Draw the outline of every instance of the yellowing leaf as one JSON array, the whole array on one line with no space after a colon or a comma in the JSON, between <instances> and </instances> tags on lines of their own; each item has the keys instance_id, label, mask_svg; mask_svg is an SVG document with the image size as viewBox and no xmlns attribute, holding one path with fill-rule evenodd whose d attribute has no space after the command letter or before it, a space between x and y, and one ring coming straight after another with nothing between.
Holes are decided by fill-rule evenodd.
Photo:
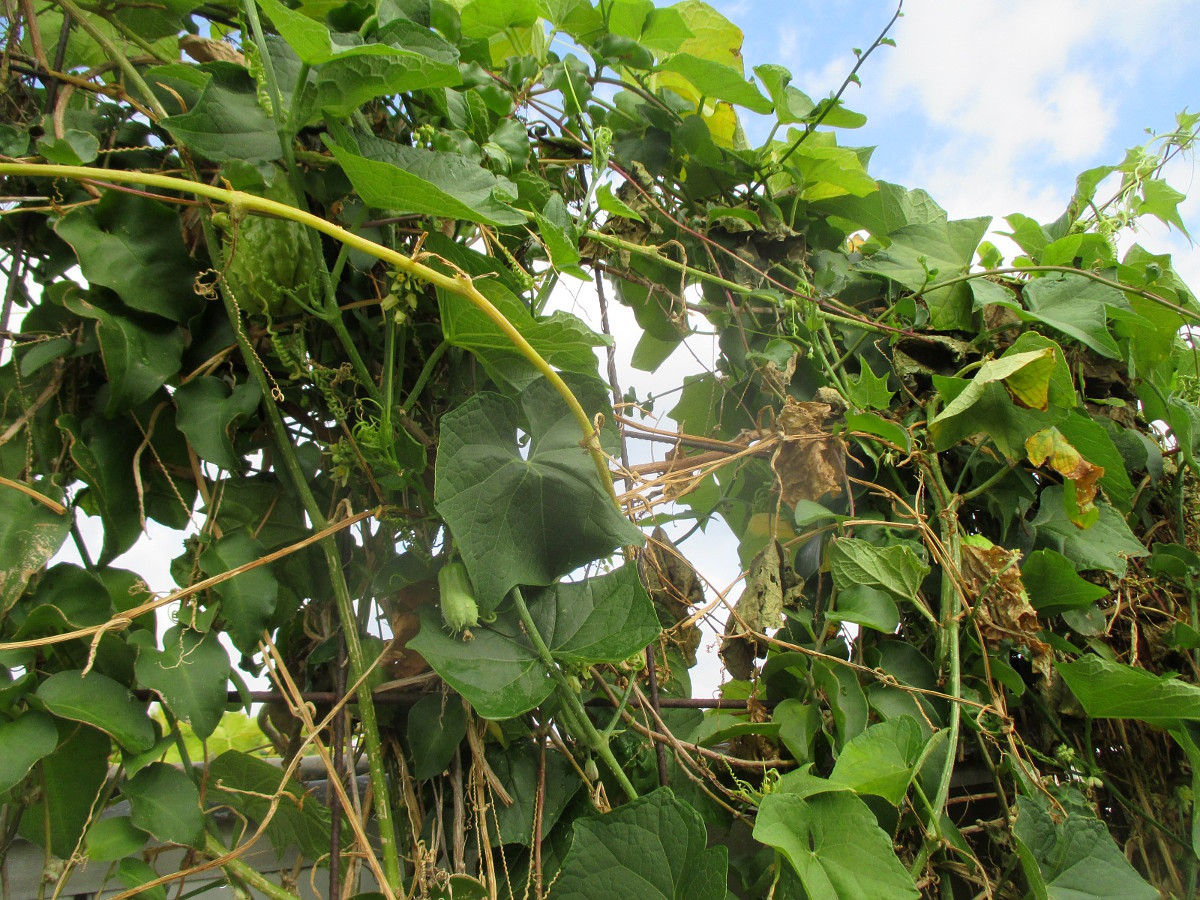
<instances>
[{"instance_id":1,"label":"yellowing leaf","mask_svg":"<svg viewBox=\"0 0 1200 900\"><path fill-rule=\"evenodd\" d=\"M1073 505L1076 513L1070 517L1079 527L1087 527L1095 517L1090 515L1095 509L1094 503L1098 482L1104 475L1105 469L1088 461L1068 441L1055 426L1038 432L1026 440L1026 448L1030 461L1039 466L1046 463L1066 479L1071 489L1072 503L1068 503L1068 514Z\"/></svg>"},{"instance_id":2,"label":"yellowing leaf","mask_svg":"<svg viewBox=\"0 0 1200 900\"><path fill-rule=\"evenodd\" d=\"M1053 347L1030 353L1017 355L1032 357L1009 375L1003 377L1004 384L1015 399L1027 407L1043 410L1047 409L1051 375L1055 370L1056 361Z\"/></svg>"}]
</instances>

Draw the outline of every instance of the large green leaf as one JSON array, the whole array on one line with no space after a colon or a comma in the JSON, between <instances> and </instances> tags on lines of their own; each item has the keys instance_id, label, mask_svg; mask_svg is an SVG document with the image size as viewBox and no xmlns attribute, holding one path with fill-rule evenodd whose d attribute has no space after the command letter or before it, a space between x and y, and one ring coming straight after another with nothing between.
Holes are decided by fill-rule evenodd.
<instances>
[{"instance_id":1,"label":"large green leaf","mask_svg":"<svg viewBox=\"0 0 1200 900\"><path fill-rule=\"evenodd\" d=\"M256 83L244 68L230 63L209 63L204 70L211 75L198 102L185 113L168 117L161 123L178 142L213 161L241 160L260 162L278 159L282 154L280 140L273 120L259 104Z\"/></svg>"},{"instance_id":2,"label":"large green leaf","mask_svg":"<svg viewBox=\"0 0 1200 900\"><path fill-rule=\"evenodd\" d=\"M1200 721L1200 687L1171 676L1156 676L1144 670L1114 662L1089 654L1073 662L1058 662L1055 667L1090 717L1098 718L1134 719L1152 724L1169 727L1181 721Z\"/></svg>"},{"instance_id":3,"label":"large green leaf","mask_svg":"<svg viewBox=\"0 0 1200 900\"><path fill-rule=\"evenodd\" d=\"M327 138L326 142L359 195L369 206L381 209L458 219L497 226L523 224L527 217L506 204L498 195L516 198L516 187L460 154L409 147L360 134L357 138L359 152L343 147Z\"/></svg>"},{"instance_id":4,"label":"large green leaf","mask_svg":"<svg viewBox=\"0 0 1200 900\"><path fill-rule=\"evenodd\" d=\"M1037 321L1075 339L1103 356L1114 359L1120 357L1120 351L1107 326L1106 306L1126 307L1123 296L1116 289L1082 276L1068 275L1032 279L1022 287L1022 294L1027 307L1020 306L1006 289L990 282L978 282L975 287L988 286L975 292L976 303L983 305L995 304L1012 310L1024 321Z\"/></svg>"},{"instance_id":5,"label":"large green leaf","mask_svg":"<svg viewBox=\"0 0 1200 900\"><path fill-rule=\"evenodd\" d=\"M1046 549L1029 553L1021 568L1021 577L1029 597L1030 603L1041 616L1048 616L1072 609L1085 609L1109 594L1108 589L1083 579L1072 562L1055 550Z\"/></svg>"},{"instance_id":6,"label":"large green leaf","mask_svg":"<svg viewBox=\"0 0 1200 900\"><path fill-rule=\"evenodd\" d=\"M43 794L25 809L20 821L20 835L39 846L47 846L52 854L62 859L69 859L74 853L93 814L93 808L106 783L111 742L104 733L83 725L63 725L59 727L61 741L57 749L39 762Z\"/></svg>"},{"instance_id":7,"label":"large green leaf","mask_svg":"<svg viewBox=\"0 0 1200 900\"><path fill-rule=\"evenodd\" d=\"M999 358L985 361L970 380L934 376L934 384L949 403L927 426L936 450L945 450L964 438L977 433L986 433L1009 459L1020 459L1026 455L1025 440L1038 431L1056 424L1067 416L1061 405L1072 405L1074 401L1064 355L1058 345L1041 335L1027 333Z\"/></svg>"},{"instance_id":8,"label":"large green leaf","mask_svg":"<svg viewBox=\"0 0 1200 900\"><path fill-rule=\"evenodd\" d=\"M126 750L134 754L148 749L155 743L156 735L152 723L146 712L146 705L133 699L126 687L118 682L94 671L84 674L78 670L57 672L44 680L35 694L47 711L60 718L88 724L108 734Z\"/></svg>"},{"instance_id":9,"label":"large green leaf","mask_svg":"<svg viewBox=\"0 0 1200 900\"><path fill-rule=\"evenodd\" d=\"M97 205L78 207L56 223L55 232L75 249L83 275L90 283L114 289L128 308L156 315L175 322L184 322L200 308L201 301L191 288L198 268L184 245L178 214L163 204L137 195L113 190L105 193Z\"/></svg>"},{"instance_id":10,"label":"large green leaf","mask_svg":"<svg viewBox=\"0 0 1200 900\"><path fill-rule=\"evenodd\" d=\"M273 846L279 854L291 847L298 847L303 856L316 860L330 853L331 810L312 796L295 780L283 781L281 769L265 761L236 750L229 750L218 757L210 764L208 802L226 805L257 824L263 822L272 809L272 799L278 792L279 800L265 831Z\"/></svg>"},{"instance_id":11,"label":"large green leaf","mask_svg":"<svg viewBox=\"0 0 1200 900\"><path fill-rule=\"evenodd\" d=\"M491 835L492 845L514 844L533 845L533 828L538 802L542 803L540 840L546 839L582 784L571 761L560 752L544 750L544 771L542 767L543 751L528 740L503 749L494 744L488 746L487 762L514 802L511 806L495 805L495 830Z\"/></svg>"},{"instance_id":12,"label":"large green leaf","mask_svg":"<svg viewBox=\"0 0 1200 900\"><path fill-rule=\"evenodd\" d=\"M770 113L774 107L772 101L762 95L754 85L743 77L741 71L720 63L685 53L677 53L659 66L658 71L675 73L684 77L703 98L723 100L759 113Z\"/></svg>"},{"instance_id":13,"label":"large green leaf","mask_svg":"<svg viewBox=\"0 0 1200 900\"><path fill-rule=\"evenodd\" d=\"M0 621L21 596L31 576L42 568L57 552L69 533L72 522L70 513L59 514L45 505L6 485L0 485L0 560L4 560L0 568Z\"/></svg>"},{"instance_id":14,"label":"large green leaf","mask_svg":"<svg viewBox=\"0 0 1200 900\"><path fill-rule=\"evenodd\" d=\"M504 396L479 393L443 417L435 477L436 506L447 523L471 575L483 614L492 611L514 585L548 585L578 566L606 556L622 545L642 543L641 533L626 520L601 482L590 454L582 447L579 426L564 402L547 381L539 380L521 394L519 407ZM586 382L575 391L592 411L608 405L601 386ZM517 441L517 429L526 428L531 439L525 456Z\"/></svg>"},{"instance_id":15,"label":"large green leaf","mask_svg":"<svg viewBox=\"0 0 1200 900\"><path fill-rule=\"evenodd\" d=\"M532 595L528 607L541 635L555 659L565 664L586 666L602 662L617 663L644 649L660 632L657 616L633 564L627 564L614 572L577 583L560 584ZM520 715L544 701L553 687L514 610L505 608L492 623L472 629L470 639L447 636L433 611L423 610L421 632L407 645L421 654L447 682L468 699L479 714L487 718L506 719Z\"/></svg>"},{"instance_id":16,"label":"large green leaf","mask_svg":"<svg viewBox=\"0 0 1200 900\"><path fill-rule=\"evenodd\" d=\"M85 841L85 851L89 859L102 862L115 862L136 854L147 842L148 836L145 832L133 825L130 816L111 816L97 821L88 829Z\"/></svg>"},{"instance_id":17,"label":"large green leaf","mask_svg":"<svg viewBox=\"0 0 1200 900\"><path fill-rule=\"evenodd\" d=\"M105 565L130 548L141 533L141 521L136 492L130 489L133 456L142 439L142 435L128 418L103 423L99 428L93 419L82 423L73 415L68 413L58 417L57 423L69 440L69 450L78 477L88 485L85 508L101 517L104 527L103 547L98 562Z\"/></svg>"},{"instance_id":18,"label":"large green leaf","mask_svg":"<svg viewBox=\"0 0 1200 900\"><path fill-rule=\"evenodd\" d=\"M37 762L54 751L58 742L58 731L52 717L35 710L29 710L14 720L0 724L0 796L20 783Z\"/></svg>"},{"instance_id":19,"label":"large green leaf","mask_svg":"<svg viewBox=\"0 0 1200 900\"><path fill-rule=\"evenodd\" d=\"M919 897L910 877L894 852L890 836L881 829L869 807L854 794L838 791L802 797L792 793L776 792L763 797L754 829L755 839L777 849L794 867L810 900L839 900L850 897L896 900Z\"/></svg>"},{"instance_id":20,"label":"large green leaf","mask_svg":"<svg viewBox=\"0 0 1200 900\"><path fill-rule=\"evenodd\" d=\"M910 225L930 226L947 220L947 213L923 190L908 190L898 185L879 180L878 190L864 196L846 195L824 199L817 204L819 209L839 219L843 219L855 228L865 228L875 239L886 239L888 235Z\"/></svg>"},{"instance_id":21,"label":"large green leaf","mask_svg":"<svg viewBox=\"0 0 1200 900\"><path fill-rule=\"evenodd\" d=\"M910 716L901 716L871 726L850 741L841 749L830 777L831 781L844 785L857 792L877 795L898 806L904 799L926 740L918 722Z\"/></svg>"},{"instance_id":22,"label":"large green leaf","mask_svg":"<svg viewBox=\"0 0 1200 900\"><path fill-rule=\"evenodd\" d=\"M100 296L71 291L64 298L64 305L79 317L96 320L96 332L109 386L108 401L105 412L108 417L134 407L153 396L180 368L185 341L182 331L174 325L144 316L132 317L108 306Z\"/></svg>"},{"instance_id":23,"label":"large green leaf","mask_svg":"<svg viewBox=\"0 0 1200 900\"><path fill-rule=\"evenodd\" d=\"M856 265L857 270L883 276L913 291L920 291L931 285L963 274L968 270L978 246L990 222L990 216L973 219L931 222L904 226L890 233L891 244ZM969 288L962 284L926 293L924 298L929 307L931 327L942 329L955 328L970 329L972 302Z\"/></svg>"},{"instance_id":24,"label":"large green leaf","mask_svg":"<svg viewBox=\"0 0 1200 900\"><path fill-rule=\"evenodd\" d=\"M1049 485L1042 490L1038 512L1032 523L1036 533L1039 546L1048 547L1061 553L1069 559L1081 570L1102 569L1123 577L1127 567L1127 559L1145 556L1149 553L1132 531L1120 512L1106 503L1098 503L1099 516L1097 521L1086 529L1081 529L1068 518L1062 495L1064 488L1059 485Z\"/></svg>"},{"instance_id":25,"label":"large green leaf","mask_svg":"<svg viewBox=\"0 0 1200 900\"><path fill-rule=\"evenodd\" d=\"M930 568L909 546L899 545L880 547L858 538L839 538L831 541L826 552L826 557L836 585L842 590L849 590L860 584L888 591L901 600L914 601L922 581L929 574Z\"/></svg>"},{"instance_id":26,"label":"large green leaf","mask_svg":"<svg viewBox=\"0 0 1200 900\"><path fill-rule=\"evenodd\" d=\"M460 698L448 693L434 693L420 699L409 711L407 722L407 737L413 760L412 776L419 780L433 778L448 768L456 750L466 734L467 715Z\"/></svg>"},{"instance_id":27,"label":"large green leaf","mask_svg":"<svg viewBox=\"0 0 1200 900\"><path fill-rule=\"evenodd\" d=\"M556 900L607 900L616 896L647 900L725 900L728 857L726 846L707 847L706 829L700 815L691 806L677 799L668 788L662 788L602 816L579 819L574 822L574 838L553 890Z\"/></svg>"},{"instance_id":28,"label":"large green leaf","mask_svg":"<svg viewBox=\"0 0 1200 900\"><path fill-rule=\"evenodd\" d=\"M203 846L204 816L200 806L199 792L193 782L183 771L163 763L153 763L140 771L123 785L122 792L130 803L132 824L163 842L195 847Z\"/></svg>"},{"instance_id":29,"label":"large green leaf","mask_svg":"<svg viewBox=\"0 0 1200 900\"><path fill-rule=\"evenodd\" d=\"M188 722L198 737L205 739L214 731L225 710L230 665L228 657L215 632L205 634L177 625L163 635L163 651L158 651L150 641L140 648L135 668L138 681L146 687L157 692L177 717Z\"/></svg>"},{"instance_id":30,"label":"large green leaf","mask_svg":"<svg viewBox=\"0 0 1200 900\"><path fill-rule=\"evenodd\" d=\"M177 407L177 426L201 458L227 469L236 471L241 468L243 461L238 455L231 440L230 428L238 419L251 415L256 409L261 398L261 392L256 381L250 380L231 388L224 379L213 376L199 376L180 386L172 395Z\"/></svg>"},{"instance_id":31,"label":"large green leaf","mask_svg":"<svg viewBox=\"0 0 1200 900\"><path fill-rule=\"evenodd\" d=\"M258 566L218 584L213 589L221 599L222 613L228 623L228 632L236 647L244 651L251 651L256 647L275 610L279 587L277 579L267 566ZM208 576L219 574L249 563L265 555L265 550L260 542L244 531L226 534L207 548L199 558L200 569Z\"/></svg>"},{"instance_id":32,"label":"large green leaf","mask_svg":"<svg viewBox=\"0 0 1200 900\"><path fill-rule=\"evenodd\" d=\"M627 564L608 574L572 583L561 583L538 593L530 606L534 620L556 659L568 665L590 666L599 663L616 664L638 653L658 637L661 630L657 614L640 578L636 565Z\"/></svg>"},{"instance_id":33,"label":"large green leaf","mask_svg":"<svg viewBox=\"0 0 1200 900\"><path fill-rule=\"evenodd\" d=\"M446 682L468 700L479 715L489 719L502 720L513 718L540 705L553 691L553 682L523 633L514 613L501 614L491 625L470 630L469 636L451 637L443 631L440 616L431 610L422 609L420 633L406 645L421 654Z\"/></svg>"},{"instance_id":34,"label":"large green leaf","mask_svg":"<svg viewBox=\"0 0 1200 900\"><path fill-rule=\"evenodd\" d=\"M1040 794L1034 796L1022 795L1017 798L1017 816L1013 831L1021 863L1035 896L1049 900L1076 900L1118 898L1133 900L1154 900L1160 893L1144 881L1128 861L1106 827L1073 787L1050 788L1056 796L1054 804Z\"/></svg>"}]
</instances>

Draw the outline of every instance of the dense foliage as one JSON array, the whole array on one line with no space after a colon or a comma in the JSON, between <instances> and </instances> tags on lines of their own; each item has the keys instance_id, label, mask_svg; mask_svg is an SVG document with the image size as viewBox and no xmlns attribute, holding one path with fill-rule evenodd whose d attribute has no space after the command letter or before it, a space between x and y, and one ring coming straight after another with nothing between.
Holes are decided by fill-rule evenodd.
<instances>
[{"instance_id":1,"label":"dense foliage","mask_svg":"<svg viewBox=\"0 0 1200 900\"><path fill-rule=\"evenodd\" d=\"M1200 771L1200 564L1194 473L1200 458L1200 368L1189 336L1200 306L1164 257L1135 244L1118 257L1115 237L1145 215L1184 229L1162 164L1194 143L1194 115L1115 165L1086 171L1057 221L1008 216L1015 259L985 241L990 219L951 220L928 194L871 178L868 150L843 144L863 119L834 96L814 102L779 65L743 67L740 30L700 0L345 0L117 3L24 0L6 21L0 142L6 277L0 409L0 860L19 836L46 848L46 889L58 895L83 863L147 898L216 865L234 886L292 898L295 875L272 881L241 857L255 841L297 855L346 898L374 883L387 897L675 897L1192 896L1200 841L1193 803ZM653 373L698 329L718 335L718 369L638 398L597 362L613 338L555 306L563 283L577 287L607 332L606 301L631 308L641 329L633 364ZM721 519L734 534L745 573L741 597L715 597L689 564L687 535ZM188 533L172 595L157 596L119 562L151 520ZM686 708L704 618L725 603L723 709ZM246 673L275 684L252 729ZM315 753L329 784L308 794L293 773ZM89 553L80 514L99 519L103 545ZM157 857L161 843L186 848L182 871ZM678 422L678 435L656 429L651 406Z\"/></svg>"}]
</instances>

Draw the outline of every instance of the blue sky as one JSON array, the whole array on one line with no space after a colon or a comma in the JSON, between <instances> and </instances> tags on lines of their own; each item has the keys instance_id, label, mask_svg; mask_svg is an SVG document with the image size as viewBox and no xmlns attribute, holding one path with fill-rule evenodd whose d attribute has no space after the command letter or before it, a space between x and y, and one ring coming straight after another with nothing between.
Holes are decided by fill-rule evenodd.
<instances>
[{"instance_id":1,"label":"blue sky","mask_svg":"<svg viewBox=\"0 0 1200 900\"><path fill-rule=\"evenodd\" d=\"M1061 212L1072 193L1075 176L1085 168L1121 161L1126 148L1146 142L1148 127L1159 133L1173 128L1175 113L1187 107L1200 110L1200 54L1196 54L1195 33L1179 12L1190 4L1160 0L910 0L890 34L898 46L879 48L859 71L863 86L851 86L844 99L869 119L864 129L840 134L843 143L877 147L869 170L875 177L928 190L955 218L991 214L1001 229L1003 215L1018 211L1049 221ZM789 67L798 87L817 99L836 89L854 64L853 47L867 48L895 11L895 2L733 0L713 4L745 33L743 54L748 69L767 61ZM1148 227L1139 240L1175 252L1177 266L1194 289L1200 289L1200 257L1180 235ZM1188 193L1193 181L1192 159L1171 168L1175 186ZM1199 196L1183 206L1184 222L1200 224Z\"/></svg>"}]
</instances>

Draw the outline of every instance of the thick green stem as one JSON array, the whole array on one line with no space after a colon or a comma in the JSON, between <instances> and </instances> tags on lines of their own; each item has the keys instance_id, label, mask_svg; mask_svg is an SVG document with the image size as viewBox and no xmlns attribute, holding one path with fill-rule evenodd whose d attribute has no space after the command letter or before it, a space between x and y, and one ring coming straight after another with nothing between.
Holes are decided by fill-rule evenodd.
<instances>
[{"instance_id":1,"label":"thick green stem","mask_svg":"<svg viewBox=\"0 0 1200 900\"><path fill-rule=\"evenodd\" d=\"M607 462L592 420L562 378L511 323L475 286L471 278L464 273L448 275L392 249L384 247L319 217L291 206L254 195L178 178L129 170L108 170L90 167L15 163L0 163L0 176L43 177L59 177L82 181L141 184L150 187L193 194L227 204L235 210L270 215L298 222L388 263L400 271L465 299L481 311L552 386L567 404L581 431L602 483L615 503L616 496Z\"/></svg>"},{"instance_id":2,"label":"thick green stem","mask_svg":"<svg viewBox=\"0 0 1200 900\"><path fill-rule=\"evenodd\" d=\"M221 865L229 874L244 882L252 888L272 900L299 900L298 895L291 892L272 882L252 867L236 857L223 860ZM214 859L226 857L230 851L226 848L211 834L205 834L205 854Z\"/></svg>"},{"instance_id":3,"label":"thick green stem","mask_svg":"<svg viewBox=\"0 0 1200 900\"><path fill-rule=\"evenodd\" d=\"M351 667L351 678L358 686L356 694L360 709L360 718L379 832L384 874L393 892L401 889L402 875L388 783L372 690L363 675L369 666L360 638L356 615L335 539L331 534L320 542L328 568L339 619L344 630ZM263 403L287 481L304 506L315 530L323 530L328 523L306 480L273 394L273 387L240 323L240 310L221 284L221 294L245 363L258 384L263 397ZM202 223L209 246L215 246L216 236L210 220L202 216Z\"/></svg>"},{"instance_id":4,"label":"thick green stem","mask_svg":"<svg viewBox=\"0 0 1200 900\"><path fill-rule=\"evenodd\" d=\"M604 761L630 800L637 799L637 792L613 754L607 737L601 734L592 723L578 696L567 680L540 634L524 600L519 588L513 587L512 594L515 607L524 629L541 661L554 680L559 701L570 713L566 718L574 718L575 724L567 723L569 728L580 731L575 736L583 742Z\"/></svg>"}]
</instances>

